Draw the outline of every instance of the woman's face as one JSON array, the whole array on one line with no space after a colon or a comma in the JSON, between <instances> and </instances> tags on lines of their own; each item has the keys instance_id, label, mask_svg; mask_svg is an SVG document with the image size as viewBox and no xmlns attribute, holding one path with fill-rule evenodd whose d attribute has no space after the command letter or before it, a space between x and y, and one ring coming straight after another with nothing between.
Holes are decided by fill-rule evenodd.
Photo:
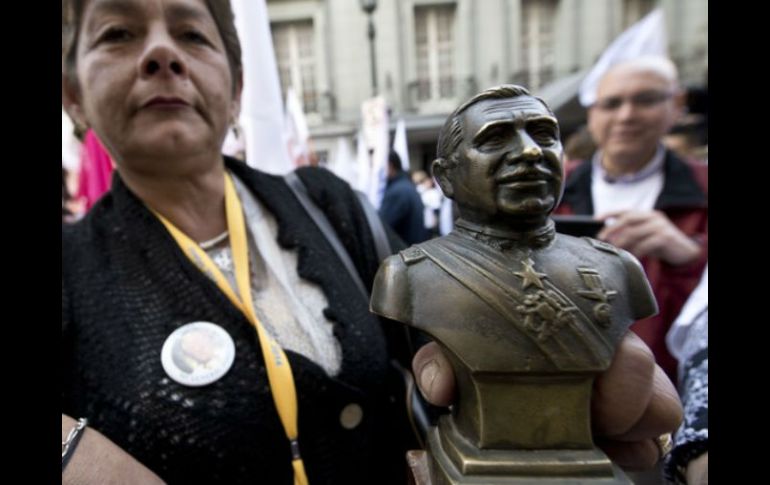
<instances>
[{"instance_id":1,"label":"woman's face","mask_svg":"<svg viewBox=\"0 0 770 485\"><path fill-rule=\"evenodd\" d=\"M231 74L224 45L217 28L203 0L90 0L84 12L77 49L77 76L79 87L65 86L64 92L69 111L96 131L118 163L136 170L155 172L162 171L178 172L172 161L209 153L218 157L229 123L238 113L241 84L233 95ZM168 164L158 164L157 158L168 160Z\"/></svg>"}]
</instances>

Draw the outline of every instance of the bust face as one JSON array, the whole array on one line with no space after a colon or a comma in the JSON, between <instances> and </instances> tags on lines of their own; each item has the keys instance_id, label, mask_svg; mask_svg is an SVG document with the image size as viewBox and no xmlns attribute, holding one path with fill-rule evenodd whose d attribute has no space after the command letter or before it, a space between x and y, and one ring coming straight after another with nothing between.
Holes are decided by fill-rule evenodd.
<instances>
[{"instance_id":1,"label":"bust face","mask_svg":"<svg viewBox=\"0 0 770 485\"><path fill-rule=\"evenodd\" d=\"M557 205L563 186L562 149L557 121L540 101L530 96L519 96L514 98L481 100L462 113L463 139L456 154L458 162L449 175L454 198L463 211L465 218L469 214L480 222L501 218L511 221L533 221L544 223L548 215Z\"/></svg>"}]
</instances>

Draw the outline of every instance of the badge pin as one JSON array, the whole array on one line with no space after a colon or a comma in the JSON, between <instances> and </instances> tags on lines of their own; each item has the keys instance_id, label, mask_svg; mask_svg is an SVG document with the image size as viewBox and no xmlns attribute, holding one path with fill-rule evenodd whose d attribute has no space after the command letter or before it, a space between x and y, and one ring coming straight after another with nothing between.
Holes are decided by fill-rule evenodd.
<instances>
[{"instance_id":1,"label":"badge pin","mask_svg":"<svg viewBox=\"0 0 770 485\"><path fill-rule=\"evenodd\" d=\"M226 374L232 365L235 355L235 346L231 337L221 326L208 322L199 321L186 324L180 327L170 334L164 343L161 353L161 362L164 370L171 379L186 386L196 387L204 386L216 381Z\"/></svg>"}]
</instances>

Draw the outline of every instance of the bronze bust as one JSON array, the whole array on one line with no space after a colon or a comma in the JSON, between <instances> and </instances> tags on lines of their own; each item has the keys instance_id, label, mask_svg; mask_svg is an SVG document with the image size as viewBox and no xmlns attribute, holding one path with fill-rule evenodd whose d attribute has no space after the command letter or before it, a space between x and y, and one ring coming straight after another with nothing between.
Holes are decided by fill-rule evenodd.
<instances>
[{"instance_id":1,"label":"bronze bust","mask_svg":"<svg viewBox=\"0 0 770 485\"><path fill-rule=\"evenodd\" d=\"M590 424L590 400L594 376L608 368L617 345L633 321L654 314L658 308L641 266L629 253L597 240L556 234L549 216L558 203L563 189L562 149L557 120L545 103L518 86L506 85L481 92L454 111L443 126L438 143L438 157L431 166L444 194L457 202L460 214L453 233L411 247L383 261L374 284L371 306L373 312L424 330L440 344L452 364L457 380L458 400L428 436L432 483L515 483L538 478L537 483L630 483L623 473L593 443Z\"/></svg>"}]
</instances>

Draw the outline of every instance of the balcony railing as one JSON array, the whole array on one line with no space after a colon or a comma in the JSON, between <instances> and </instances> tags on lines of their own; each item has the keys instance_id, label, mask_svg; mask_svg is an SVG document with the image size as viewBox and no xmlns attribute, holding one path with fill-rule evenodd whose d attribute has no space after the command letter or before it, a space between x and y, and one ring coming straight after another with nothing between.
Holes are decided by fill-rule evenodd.
<instances>
[{"instance_id":1,"label":"balcony railing","mask_svg":"<svg viewBox=\"0 0 770 485\"><path fill-rule=\"evenodd\" d=\"M454 76L447 76L439 80L438 89L434 89L430 80L416 80L408 83L406 87L407 91L406 107L408 111L415 112L432 111L435 109L446 111L446 107L455 104L460 100L471 96L475 94L477 90L477 83L474 76L470 76L463 80L459 80Z\"/></svg>"},{"instance_id":2,"label":"balcony railing","mask_svg":"<svg viewBox=\"0 0 770 485\"><path fill-rule=\"evenodd\" d=\"M509 77L509 82L526 87L528 90L533 91L547 84L555 79L555 70L552 66L535 71L531 70L521 70L514 73Z\"/></svg>"}]
</instances>

